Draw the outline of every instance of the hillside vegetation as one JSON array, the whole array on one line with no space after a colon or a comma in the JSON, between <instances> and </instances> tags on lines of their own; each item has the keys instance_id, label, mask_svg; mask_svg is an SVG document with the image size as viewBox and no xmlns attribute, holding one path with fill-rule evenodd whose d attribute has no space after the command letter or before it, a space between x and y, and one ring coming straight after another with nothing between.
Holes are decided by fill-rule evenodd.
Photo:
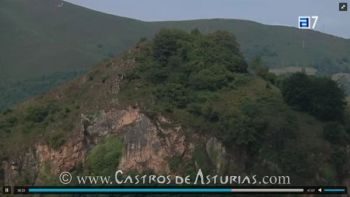
<instances>
[{"instance_id":1,"label":"hillside vegetation","mask_svg":"<svg viewBox=\"0 0 350 197\"><path fill-rule=\"evenodd\" d=\"M334 183L350 171L345 165L349 164L346 141L350 138L349 126L345 119L344 93L332 79L311 77L301 73L291 76L281 81L282 92L271 82L247 72L248 66L244 59L234 36L228 32L216 32L205 35L196 30L189 33L176 30L163 30L157 34L152 42L147 41L139 43L138 47L141 52L136 55L137 66L127 71L120 95L121 101L125 105L137 105L147 114L152 117L162 114L186 128L189 136L199 134L205 136L214 136L224 143L228 150L233 152L238 149L242 154L247 156L247 172L289 174L299 183ZM213 168L207 163L204 155L197 161L199 165L210 172ZM297 108L296 106L310 105L305 108ZM303 113L303 111L315 116L315 118ZM305 81L298 79L303 77ZM311 84L306 84L309 80Z\"/></svg>"},{"instance_id":2,"label":"hillside vegetation","mask_svg":"<svg viewBox=\"0 0 350 197\"><path fill-rule=\"evenodd\" d=\"M0 23L1 27L0 36L0 86L3 93L0 97L0 109L3 109L29 97L43 92L49 88L55 87L58 83L52 83L48 86L46 81L38 81L43 75L50 76L55 73L64 73L81 71L91 67L106 58L110 58L133 46L142 37L150 38L162 28L176 28L188 31L196 28L205 33L209 33L218 30L226 30L235 34L247 63L256 57L261 57L266 66L276 68L291 66L311 66L316 68L319 73L328 74L349 71L350 57L350 44L348 40L313 31L307 31L289 27L263 25L258 23L240 20L218 19L168 22L146 22L100 13L65 2L63 7L58 6L61 1L53 0L1 0L0 5ZM26 94L13 91L13 84L32 79L36 81L34 83L28 82L28 90ZM73 79L72 74L66 74L60 81ZM304 48L302 44L304 40Z\"/></svg>"},{"instance_id":3,"label":"hillside vegetation","mask_svg":"<svg viewBox=\"0 0 350 197\"><path fill-rule=\"evenodd\" d=\"M103 111L111 111L131 107L138 108L152 120L161 115L170 120L168 127L180 126L184 128L186 136L194 146L194 154L191 159L179 156L168 159L173 173L193 173L196 169L200 168L211 174L215 168L204 148L206 142L195 136L214 137L223 143L229 155L239 154L241 159L234 164L244 166L244 171L237 172L235 166L230 166L222 173L227 174L289 175L294 184L339 184L350 177L350 160L348 143L350 129L348 112L344 108L342 95L333 100L329 99L323 101L321 97L311 98L309 92L313 90L297 83L292 85L287 82L294 78L282 79L288 90L301 90L305 97L324 105L335 106L335 114L342 113L343 121L333 120L327 117L315 117L307 114L318 108L323 106L316 105L309 108L293 108L301 103L299 95L282 94L276 81L270 81L248 72L249 67L243 57L235 37L232 33L224 31L203 34L196 30L189 32L165 29L159 32L153 40L141 40L135 48L121 58L101 63L87 74L72 82L60 87L49 93L21 104L12 110L6 110L0 116L0 161L5 161L31 148L37 143L47 144L54 150L58 150L69 139L72 134L82 129L82 114L96 116ZM120 157L123 142L115 137L101 141L88 152L86 169L77 168L73 173L106 174L113 170ZM312 84L319 90L327 89L330 85L341 92L332 80L311 78L305 75L301 75L309 80L323 82ZM121 84L116 82L116 78L122 78ZM34 180L27 176L26 183ZM115 90L120 90L117 96ZM105 169L99 173L99 168Z\"/></svg>"}]
</instances>

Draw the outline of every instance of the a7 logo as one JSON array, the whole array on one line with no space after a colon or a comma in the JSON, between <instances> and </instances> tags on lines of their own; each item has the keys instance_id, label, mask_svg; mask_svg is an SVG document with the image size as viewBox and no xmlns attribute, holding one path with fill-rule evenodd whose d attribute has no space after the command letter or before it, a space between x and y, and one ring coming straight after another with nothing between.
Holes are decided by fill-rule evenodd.
<instances>
[{"instance_id":1,"label":"a7 logo","mask_svg":"<svg viewBox=\"0 0 350 197\"><path fill-rule=\"evenodd\" d=\"M298 25L299 29L315 29L316 25L318 21L318 16L299 16Z\"/></svg>"}]
</instances>

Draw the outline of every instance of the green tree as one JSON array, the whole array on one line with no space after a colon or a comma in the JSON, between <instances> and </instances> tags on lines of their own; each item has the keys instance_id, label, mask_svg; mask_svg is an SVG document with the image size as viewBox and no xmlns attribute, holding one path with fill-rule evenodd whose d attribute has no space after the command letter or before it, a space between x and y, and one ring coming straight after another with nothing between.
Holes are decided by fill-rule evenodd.
<instances>
[{"instance_id":1,"label":"green tree","mask_svg":"<svg viewBox=\"0 0 350 197\"><path fill-rule=\"evenodd\" d=\"M119 138L112 136L110 136L105 138L104 141L95 146L88 154L86 163L88 168L93 175L109 175L113 173L113 172L117 167L122 153L123 147L123 143Z\"/></svg>"},{"instance_id":2,"label":"green tree","mask_svg":"<svg viewBox=\"0 0 350 197\"><path fill-rule=\"evenodd\" d=\"M176 54L181 45L179 41L182 40L189 40L189 35L185 32L180 30L168 29L163 29L155 36L153 44L154 57L160 62L163 64L167 63L169 57Z\"/></svg>"},{"instance_id":3,"label":"green tree","mask_svg":"<svg viewBox=\"0 0 350 197\"><path fill-rule=\"evenodd\" d=\"M310 97L311 105L309 110L311 114L323 120L342 120L343 118L345 108L346 104L345 99L345 95L344 90L340 88L336 82L328 78L320 77L322 78L313 78L311 85L312 85L310 92Z\"/></svg>"},{"instance_id":4,"label":"green tree","mask_svg":"<svg viewBox=\"0 0 350 197\"><path fill-rule=\"evenodd\" d=\"M322 77L314 77L308 76L303 73L297 73L292 75L288 78L283 81L281 90L285 101L290 105L294 107L299 110L307 112L322 120L342 120L345 107L345 94L343 90L338 86L336 82L328 78Z\"/></svg>"},{"instance_id":5,"label":"green tree","mask_svg":"<svg viewBox=\"0 0 350 197\"><path fill-rule=\"evenodd\" d=\"M190 79L190 83L194 88L199 89L204 89L215 90L220 88L228 84L228 82L232 81L233 80L233 76L231 72L227 70L224 66L218 65L214 65L210 67L199 71L199 72L193 74Z\"/></svg>"},{"instance_id":6,"label":"green tree","mask_svg":"<svg viewBox=\"0 0 350 197\"><path fill-rule=\"evenodd\" d=\"M310 89L311 89L311 81L308 76L303 73L297 73L292 75L284 81L282 83L282 93L285 101L290 105L295 107L299 110L304 111L308 111L308 109L311 104L311 97L312 97Z\"/></svg>"}]
</instances>

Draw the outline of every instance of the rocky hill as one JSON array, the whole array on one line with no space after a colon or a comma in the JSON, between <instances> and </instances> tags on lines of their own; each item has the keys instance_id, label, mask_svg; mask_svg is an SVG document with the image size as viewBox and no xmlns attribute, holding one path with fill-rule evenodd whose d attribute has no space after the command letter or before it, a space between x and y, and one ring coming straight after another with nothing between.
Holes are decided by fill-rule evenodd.
<instances>
[{"instance_id":1,"label":"rocky hill","mask_svg":"<svg viewBox=\"0 0 350 197\"><path fill-rule=\"evenodd\" d=\"M163 30L152 40L141 40L135 48L126 52L119 58L103 62L81 77L57 88L44 95L32 99L12 109L4 111L0 116L0 159L2 166L0 184L11 185L60 185L57 177L60 172L68 171L74 174L97 175L111 175L117 168L129 173L149 173L179 175L193 174L199 169L208 174L241 175L289 175L292 184L323 185L350 184L349 132L346 116L343 122L322 120L295 109L286 104L279 88L273 82L248 72L248 65L244 59L234 36L228 32L217 32L206 35L196 30L189 33L178 30ZM324 137L326 128L335 129L331 138Z\"/></svg>"}]
</instances>

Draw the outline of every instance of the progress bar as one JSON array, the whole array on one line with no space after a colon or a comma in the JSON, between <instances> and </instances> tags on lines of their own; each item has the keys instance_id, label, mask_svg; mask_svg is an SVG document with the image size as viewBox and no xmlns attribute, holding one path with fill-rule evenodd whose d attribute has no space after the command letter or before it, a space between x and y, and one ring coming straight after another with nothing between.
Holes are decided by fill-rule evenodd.
<instances>
[{"instance_id":1,"label":"progress bar","mask_svg":"<svg viewBox=\"0 0 350 197\"><path fill-rule=\"evenodd\" d=\"M265 193L263 194L271 193L271 194L275 193L304 194L320 194L324 193L331 194L347 194L347 188L345 187L306 187L240 187L174 187L109 187L35 187L22 187L13 187L14 194L93 194L104 194L108 193L112 194L123 193L204 193L202 194L209 193Z\"/></svg>"},{"instance_id":2,"label":"progress bar","mask_svg":"<svg viewBox=\"0 0 350 197\"><path fill-rule=\"evenodd\" d=\"M278 192L289 193L303 193L305 189L247 189L233 189L227 188L229 189L223 188L83 188L85 189L79 188L60 189L56 188L30 188L28 192L31 193L58 193L56 192L63 193L228 193L237 192L242 193L240 192L249 193L274 193Z\"/></svg>"}]
</instances>

